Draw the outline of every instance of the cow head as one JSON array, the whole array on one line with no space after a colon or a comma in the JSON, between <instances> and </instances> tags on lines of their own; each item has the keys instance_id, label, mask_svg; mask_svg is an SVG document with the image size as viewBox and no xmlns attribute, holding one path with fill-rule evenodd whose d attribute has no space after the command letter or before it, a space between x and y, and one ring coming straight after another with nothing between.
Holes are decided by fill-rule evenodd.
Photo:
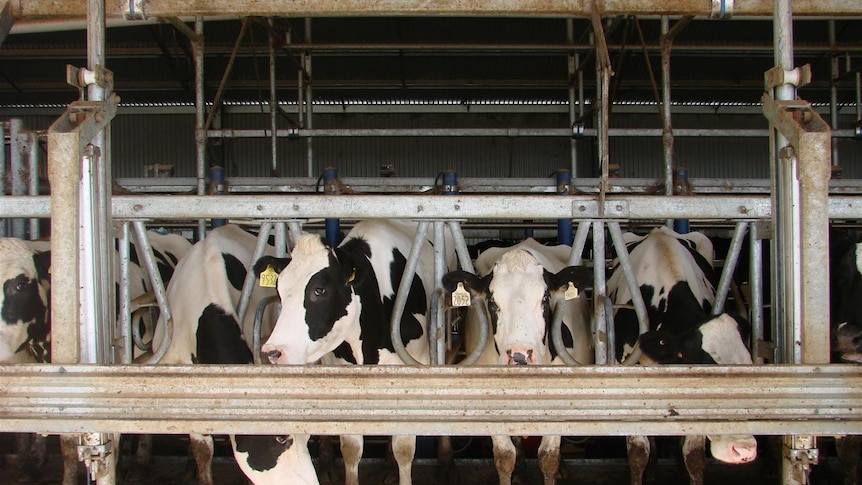
<instances>
[{"instance_id":1,"label":"cow head","mask_svg":"<svg viewBox=\"0 0 862 485\"><path fill-rule=\"evenodd\" d=\"M726 313L710 319L690 329L678 334L663 329L661 325L655 330L642 334L639 339L640 349L649 360L659 364L717 364L721 365L752 364L751 356L745 343L748 334L747 324L743 319Z\"/></svg>"},{"instance_id":2,"label":"cow head","mask_svg":"<svg viewBox=\"0 0 862 485\"><path fill-rule=\"evenodd\" d=\"M282 309L270 337L261 349L263 361L275 364L304 364L314 362L335 349L346 339L354 324L358 321L361 304L353 289L353 285L359 283L363 275L357 272L357 266L345 252L326 246L318 235L305 234L299 240L289 258L262 257L255 265L255 272L259 274L270 265L278 274L277 289Z\"/></svg>"},{"instance_id":3,"label":"cow head","mask_svg":"<svg viewBox=\"0 0 862 485\"><path fill-rule=\"evenodd\" d=\"M845 362L862 363L862 327L848 322L843 322L832 329L832 349L839 354L839 359Z\"/></svg>"},{"instance_id":4,"label":"cow head","mask_svg":"<svg viewBox=\"0 0 862 485\"><path fill-rule=\"evenodd\" d=\"M832 271L832 322L832 349L839 361L862 363L862 311L859 303L862 298L862 243L857 243L842 255Z\"/></svg>"},{"instance_id":5,"label":"cow head","mask_svg":"<svg viewBox=\"0 0 862 485\"><path fill-rule=\"evenodd\" d=\"M570 283L581 292L593 281L592 270L582 267L567 267L554 274L546 270L527 250L513 250L502 255L489 274L482 278L464 271L449 272L443 279L444 287L450 292L455 290L460 282L476 298L483 298L487 305L491 328L500 365L550 364L552 359L549 342L551 321L554 306L559 303Z\"/></svg>"},{"instance_id":6,"label":"cow head","mask_svg":"<svg viewBox=\"0 0 862 485\"><path fill-rule=\"evenodd\" d=\"M231 439L237 463L251 482L257 485L278 485L282 484L315 485L319 484L317 477L307 445L308 441L308 435L296 434L294 435L266 436L232 435Z\"/></svg>"},{"instance_id":7,"label":"cow head","mask_svg":"<svg viewBox=\"0 0 862 485\"><path fill-rule=\"evenodd\" d=\"M13 238L0 238L0 278L3 288L0 304L0 362L7 363L35 361L46 362L50 360L50 330L48 300L50 252L36 252L26 245L24 241Z\"/></svg>"}]
</instances>

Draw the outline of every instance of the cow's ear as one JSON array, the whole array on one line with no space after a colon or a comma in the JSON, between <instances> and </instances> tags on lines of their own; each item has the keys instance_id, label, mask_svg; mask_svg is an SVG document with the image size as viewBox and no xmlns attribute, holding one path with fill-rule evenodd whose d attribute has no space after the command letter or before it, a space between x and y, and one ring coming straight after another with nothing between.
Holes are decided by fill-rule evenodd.
<instances>
[{"instance_id":1,"label":"cow's ear","mask_svg":"<svg viewBox=\"0 0 862 485\"><path fill-rule=\"evenodd\" d=\"M45 251L43 252L35 253L33 256L33 260L37 273L38 279L48 280L50 279L51 251Z\"/></svg>"},{"instance_id":2,"label":"cow's ear","mask_svg":"<svg viewBox=\"0 0 862 485\"><path fill-rule=\"evenodd\" d=\"M275 272L280 274L283 269L290 263L291 259L289 258L279 258L271 256L263 256L255 262L253 267L255 276L259 277L261 273L271 266Z\"/></svg>"},{"instance_id":3,"label":"cow's ear","mask_svg":"<svg viewBox=\"0 0 862 485\"><path fill-rule=\"evenodd\" d=\"M474 296L484 292L486 288L485 281L474 274L463 270L456 270L448 273L443 276L442 281L443 286L446 291L451 293L457 289L459 283L462 283L467 290Z\"/></svg>"},{"instance_id":4,"label":"cow's ear","mask_svg":"<svg viewBox=\"0 0 862 485\"><path fill-rule=\"evenodd\" d=\"M566 290L571 282L579 291L584 291L592 288L593 284L593 269L582 266L569 266L561 270L555 274L546 273L546 281L551 291L555 291Z\"/></svg>"}]
</instances>

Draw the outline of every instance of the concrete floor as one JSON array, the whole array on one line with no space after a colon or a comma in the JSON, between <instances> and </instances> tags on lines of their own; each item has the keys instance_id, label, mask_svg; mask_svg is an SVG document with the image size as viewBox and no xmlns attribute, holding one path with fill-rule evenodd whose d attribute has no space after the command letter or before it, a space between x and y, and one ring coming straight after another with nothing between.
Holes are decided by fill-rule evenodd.
<instances>
[{"instance_id":1,"label":"concrete floor","mask_svg":"<svg viewBox=\"0 0 862 485\"><path fill-rule=\"evenodd\" d=\"M625 485L630 481L622 438L592 438L585 442L571 440L564 445L564 456L558 485ZM191 472L191 465L184 453L186 440L178 436L157 436L154 442L154 463L140 479L130 479L126 473L130 459L122 458L118 484L143 485L191 485L196 483ZM733 466L710 460L706 470L705 484L780 485L780 476L768 451L763 451L753 464ZM490 453L490 441L485 438L476 438L468 442L462 439L454 444L463 448L456 456L457 476L456 483L460 485L497 485L497 479ZM385 440L371 438L366 446L366 456L360 468L360 479L362 484L378 485L388 483L395 474L394 464L388 464L385 455ZM669 443L663 446L650 483L662 485L684 485L688 483L686 472L673 456L674 443ZM230 455L230 447L226 440L218 440L213 472L217 485L248 485L246 480ZM414 466L414 485L438 485L445 482L437 477L436 459L424 456L431 452L426 445L424 450L421 445ZM826 446L822 451L826 457L823 463L817 466L811 482L815 485L843 485L839 464ZM19 476L16 456L12 453L9 435L0 435L0 448L5 459L0 469L0 485L27 482ZM53 439L49 441L49 457L41 478L28 483L39 484L58 484L61 476L61 464L58 452L58 444ZM542 481L536 460L531 456L528 442L525 462L518 467L516 483L522 485L541 485ZM343 479L341 465L338 461L335 480L327 482L320 473L322 483L341 484ZM84 485L90 483L82 465L79 469L79 484ZM600 451L605 457L592 456ZM312 454L316 451L312 442Z\"/></svg>"}]
</instances>

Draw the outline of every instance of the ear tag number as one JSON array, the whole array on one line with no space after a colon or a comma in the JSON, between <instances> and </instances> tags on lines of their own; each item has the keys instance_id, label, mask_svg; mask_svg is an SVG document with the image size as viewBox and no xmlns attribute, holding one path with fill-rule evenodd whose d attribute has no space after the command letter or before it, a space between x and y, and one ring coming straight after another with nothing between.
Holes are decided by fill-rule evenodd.
<instances>
[{"instance_id":1,"label":"ear tag number","mask_svg":"<svg viewBox=\"0 0 862 485\"><path fill-rule=\"evenodd\" d=\"M565 291L564 296L565 300L570 300L574 299L579 298L579 290L574 286L572 282L568 282L568 286Z\"/></svg>"},{"instance_id":2,"label":"ear tag number","mask_svg":"<svg viewBox=\"0 0 862 485\"><path fill-rule=\"evenodd\" d=\"M458 282L456 289L452 293L452 307L464 307L469 306L471 302L471 298L470 294L464 287L463 283Z\"/></svg>"},{"instance_id":3,"label":"ear tag number","mask_svg":"<svg viewBox=\"0 0 862 485\"><path fill-rule=\"evenodd\" d=\"M265 271L262 272L259 277L259 286L266 288L275 288L278 276L278 275L272 267L271 265L268 265Z\"/></svg>"}]
</instances>

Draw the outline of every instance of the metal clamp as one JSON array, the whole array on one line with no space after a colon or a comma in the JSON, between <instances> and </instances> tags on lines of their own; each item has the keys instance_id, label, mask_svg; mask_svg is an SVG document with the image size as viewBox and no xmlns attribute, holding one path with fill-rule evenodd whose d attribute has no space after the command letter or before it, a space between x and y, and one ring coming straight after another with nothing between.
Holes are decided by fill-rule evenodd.
<instances>
[{"instance_id":1,"label":"metal clamp","mask_svg":"<svg viewBox=\"0 0 862 485\"><path fill-rule=\"evenodd\" d=\"M810 83L812 79L811 68L809 63L791 70L785 70L778 66L772 68L766 71L764 76L765 88L767 91L783 85L790 84L798 88L806 85Z\"/></svg>"},{"instance_id":2,"label":"metal clamp","mask_svg":"<svg viewBox=\"0 0 862 485\"><path fill-rule=\"evenodd\" d=\"M712 0L711 5L711 10L709 16L710 19L729 19L733 16L734 0Z\"/></svg>"},{"instance_id":3,"label":"metal clamp","mask_svg":"<svg viewBox=\"0 0 862 485\"><path fill-rule=\"evenodd\" d=\"M83 462L89 471L91 479L95 481L104 476L109 471L106 460L111 452L111 442L105 433L86 433L79 436L79 445L77 449L78 460Z\"/></svg>"}]
</instances>

